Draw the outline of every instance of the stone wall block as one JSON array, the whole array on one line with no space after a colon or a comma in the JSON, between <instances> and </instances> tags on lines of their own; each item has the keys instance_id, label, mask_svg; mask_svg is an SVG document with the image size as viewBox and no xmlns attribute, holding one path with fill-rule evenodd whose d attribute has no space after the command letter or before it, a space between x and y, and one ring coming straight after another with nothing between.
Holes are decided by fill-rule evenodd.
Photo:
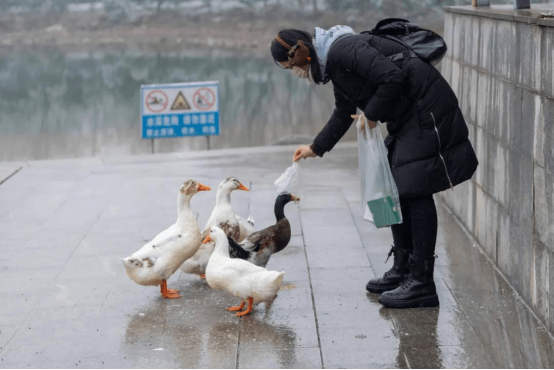
<instances>
[{"instance_id":1,"label":"stone wall block","mask_svg":"<svg viewBox=\"0 0 554 370\"><path fill-rule=\"evenodd\" d=\"M542 243L554 253L554 175L550 174L542 166L534 165L534 211L535 231L538 241Z\"/></svg>"},{"instance_id":2,"label":"stone wall block","mask_svg":"<svg viewBox=\"0 0 554 370\"><path fill-rule=\"evenodd\" d=\"M479 72L475 69L471 69L471 74L469 94L469 101L468 112L463 113L468 114L473 123L476 123L477 119L478 85Z\"/></svg>"},{"instance_id":3,"label":"stone wall block","mask_svg":"<svg viewBox=\"0 0 554 370\"><path fill-rule=\"evenodd\" d=\"M535 51L536 51L533 56L532 77L532 89L536 92L540 93L542 89L542 77L543 79L542 70L542 64L541 66L542 59L541 55L542 51L541 45L542 41L542 34L548 30L535 25L532 26L533 32L533 43Z\"/></svg>"},{"instance_id":4,"label":"stone wall block","mask_svg":"<svg viewBox=\"0 0 554 370\"><path fill-rule=\"evenodd\" d=\"M469 61L469 57L468 55L470 50L470 46L467 38L471 38L472 32L470 27L471 17L463 16L459 19L460 25L460 34L453 36L456 37L456 36L460 37L460 53L458 61L467 65Z\"/></svg>"},{"instance_id":5,"label":"stone wall block","mask_svg":"<svg viewBox=\"0 0 554 370\"><path fill-rule=\"evenodd\" d=\"M491 79L490 94L491 100L488 109L489 113L489 117L484 126L487 131L500 140L500 132L504 123L503 118L505 114L506 104L505 96L506 92L504 86L503 80L492 77Z\"/></svg>"},{"instance_id":6,"label":"stone wall block","mask_svg":"<svg viewBox=\"0 0 554 370\"><path fill-rule=\"evenodd\" d=\"M460 84L458 88L461 94L457 96L460 108L465 118L467 112L469 111L469 96L471 92L470 79L471 72L472 68L461 64Z\"/></svg>"},{"instance_id":7,"label":"stone wall block","mask_svg":"<svg viewBox=\"0 0 554 370\"><path fill-rule=\"evenodd\" d=\"M508 145L516 150L521 150L522 144L521 128L522 124L523 104L523 95L524 89L519 86L514 86L514 96L511 102L514 104L514 108L512 112L513 114L508 122L507 139Z\"/></svg>"},{"instance_id":8,"label":"stone wall block","mask_svg":"<svg viewBox=\"0 0 554 370\"><path fill-rule=\"evenodd\" d=\"M516 71L516 60L517 46L516 23L502 20L496 21L496 31L494 34L494 42L493 57L494 61L493 66L493 74L511 81L515 81Z\"/></svg>"},{"instance_id":9,"label":"stone wall block","mask_svg":"<svg viewBox=\"0 0 554 370\"><path fill-rule=\"evenodd\" d=\"M509 212L518 223L530 223L533 218L533 203L534 162L531 158L511 150L509 153L508 160L508 174L506 183L508 187L508 206Z\"/></svg>"},{"instance_id":10,"label":"stone wall block","mask_svg":"<svg viewBox=\"0 0 554 370\"><path fill-rule=\"evenodd\" d=\"M459 63L455 60L454 59L451 65L451 78L449 82L450 85L453 91L458 99L461 95L462 91L461 92L460 79L461 69L462 67L460 63Z\"/></svg>"},{"instance_id":11,"label":"stone wall block","mask_svg":"<svg viewBox=\"0 0 554 370\"><path fill-rule=\"evenodd\" d=\"M493 72L493 60L492 55L495 48L495 39L494 35L496 32L496 25L497 21L484 17L479 17L480 24L479 43L478 42L480 51L478 64L479 68L489 73Z\"/></svg>"},{"instance_id":12,"label":"stone wall block","mask_svg":"<svg viewBox=\"0 0 554 370\"><path fill-rule=\"evenodd\" d=\"M535 123L537 119L536 114L540 114L540 96L531 90L523 89L522 110L522 114L521 123L518 128L520 129L519 134L521 138L521 152L529 157L533 157L534 149L534 141ZM539 108L539 112L535 111Z\"/></svg>"},{"instance_id":13,"label":"stone wall block","mask_svg":"<svg viewBox=\"0 0 554 370\"><path fill-rule=\"evenodd\" d=\"M549 314L546 318L547 323L549 329L551 333L554 332L554 293L549 293L549 306L553 308L549 310ZM548 279L549 283L548 285L554 289L554 253L549 249L549 271L550 272Z\"/></svg>"},{"instance_id":14,"label":"stone wall block","mask_svg":"<svg viewBox=\"0 0 554 370\"><path fill-rule=\"evenodd\" d=\"M496 260L496 252L498 216L499 209L497 203L479 187L477 187L476 194L476 212L475 216L476 230L476 235L477 239L487 254L494 260Z\"/></svg>"},{"instance_id":15,"label":"stone wall block","mask_svg":"<svg viewBox=\"0 0 554 370\"><path fill-rule=\"evenodd\" d=\"M552 252L546 248L541 242L535 242L533 249L533 272L531 288L532 288L532 305L535 311L542 317L549 318L549 269Z\"/></svg>"},{"instance_id":16,"label":"stone wall block","mask_svg":"<svg viewBox=\"0 0 554 370\"><path fill-rule=\"evenodd\" d=\"M475 236L478 241L481 245L485 245L486 235L486 230L489 224L486 217L486 195L481 187L477 186L476 188L475 213Z\"/></svg>"},{"instance_id":17,"label":"stone wall block","mask_svg":"<svg viewBox=\"0 0 554 370\"><path fill-rule=\"evenodd\" d=\"M552 67L554 64L554 28L543 28L541 34L541 77L542 75L541 84L541 92L549 97L554 98L554 68Z\"/></svg>"},{"instance_id":18,"label":"stone wall block","mask_svg":"<svg viewBox=\"0 0 554 370\"><path fill-rule=\"evenodd\" d=\"M512 249L518 247L513 242L511 235L512 223L510 215L507 212L501 211L498 217L498 242L497 265L500 270L510 278L512 271L514 267L510 265Z\"/></svg>"},{"instance_id":19,"label":"stone wall block","mask_svg":"<svg viewBox=\"0 0 554 370\"><path fill-rule=\"evenodd\" d=\"M536 91L539 91L541 86L540 79L541 68L540 63L540 54L541 32L539 26L520 23L516 23L517 43L518 48L516 52L517 83L523 86Z\"/></svg>"},{"instance_id":20,"label":"stone wall block","mask_svg":"<svg viewBox=\"0 0 554 370\"><path fill-rule=\"evenodd\" d=\"M478 17L468 17L464 17L465 23L465 33L464 40L465 42L463 47L464 53L463 57L463 61L469 65L474 66L478 66L479 62L479 42L475 42L480 38L480 23Z\"/></svg>"},{"instance_id":21,"label":"stone wall block","mask_svg":"<svg viewBox=\"0 0 554 370\"><path fill-rule=\"evenodd\" d=\"M508 163L509 151L508 147L497 141L489 150L494 151L493 155L495 159L493 167L494 167L494 179L492 180L491 193L493 197L497 200L504 209L508 209L509 205L508 196L510 192L507 181L509 168Z\"/></svg>"},{"instance_id":22,"label":"stone wall block","mask_svg":"<svg viewBox=\"0 0 554 370\"><path fill-rule=\"evenodd\" d=\"M507 195L509 200L508 211L512 217L516 217L516 220L519 220L521 212L521 201L522 199L521 190L518 185L520 184L520 180L522 172L522 155L511 149L508 156L508 171L506 181L508 189L509 190Z\"/></svg>"},{"instance_id":23,"label":"stone wall block","mask_svg":"<svg viewBox=\"0 0 554 370\"><path fill-rule=\"evenodd\" d=\"M545 159L546 131L545 118L543 106L547 98L537 95L535 99L534 120L534 126L533 149L533 157L536 163L540 166L545 167L546 164Z\"/></svg>"},{"instance_id":24,"label":"stone wall block","mask_svg":"<svg viewBox=\"0 0 554 370\"><path fill-rule=\"evenodd\" d=\"M510 235L513 247L510 254L510 262L512 272L510 275L510 281L521 295L529 301L531 300L531 278L533 270L532 266L533 262L533 235L531 222L528 220L523 223L517 222L512 214L511 221L511 226Z\"/></svg>"},{"instance_id":25,"label":"stone wall block","mask_svg":"<svg viewBox=\"0 0 554 370\"><path fill-rule=\"evenodd\" d=\"M486 129L488 120L490 119L490 109L489 111L490 104L491 76L483 73L479 73L478 83L477 100L477 111L476 122L479 127Z\"/></svg>"},{"instance_id":26,"label":"stone wall block","mask_svg":"<svg viewBox=\"0 0 554 370\"><path fill-rule=\"evenodd\" d=\"M446 203L451 207L453 212L458 216L466 227L471 230L473 227L473 222L472 218L473 212L473 191L474 183L471 181L467 181L456 186L453 191L449 189L440 193Z\"/></svg>"},{"instance_id":27,"label":"stone wall block","mask_svg":"<svg viewBox=\"0 0 554 370\"><path fill-rule=\"evenodd\" d=\"M543 141L544 139L543 149L544 157L547 171L554 175L554 99L544 98L542 102L542 105L545 123L544 126L544 132Z\"/></svg>"},{"instance_id":28,"label":"stone wall block","mask_svg":"<svg viewBox=\"0 0 554 370\"><path fill-rule=\"evenodd\" d=\"M523 154L521 157L521 171L520 182L514 185L521 189L520 194L520 215L522 223L528 223L532 226L533 222L532 222L534 215L533 211L534 209L534 163L533 159Z\"/></svg>"},{"instance_id":29,"label":"stone wall block","mask_svg":"<svg viewBox=\"0 0 554 370\"><path fill-rule=\"evenodd\" d=\"M452 76L451 77L452 69L452 58L447 54L444 59L443 59L439 65L441 74L449 84L451 84L451 80Z\"/></svg>"},{"instance_id":30,"label":"stone wall block","mask_svg":"<svg viewBox=\"0 0 554 370\"><path fill-rule=\"evenodd\" d=\"M443 39L445 40L447 47L447 56L451 56L452 54L453 38L453 22L454 14L445 11L444 15L444 19L445 21L444 26L444 30Z\"/></svg>"},{"instance_id":31,"label":"stone wall block","mask_svg":"<svg viewBox=\"0 0 554 370\"><path fill-rule=\"evenodd\" d=\"M521 101L517 99L516 89L515 85L502 79L494 78L493 81L493 89L490 106L492 131L493 135L506 145L509 143L510 132L514 130L515 119L518 115L519 108Z\"/></svg>"},{"instance_id":32,"label":"stone wall block","mask_svg":"<svg viewBox=\"0 0 554 370\"><path fill-rule=\"evenodd\" d=\"M452 45L452 56L454 60L461 61L461 56L463 52L463 37L464 31L463 33L464 24L462 21L463 16L456 14L452 14L452 35L453 35L451 43Z\"/></svg>"},{"instance_id":33,"label":"stone wall block","mask_svg":"<svg viewBox=\"0 0 554 370\"><path fill-rule=\"evenodd\" d=\"M486 133L485 136L485 146L486 150L485 154L486 156L487 166L486 170L484 174L484 178L482 186L483 190L496 201L498 201L497 195L494 192L494 188L496 180L497 181L496 177L497 173L497 153L498 155L497 148L500 144L498 140L490 134Z\"/></svg>"},{"instance_id":34,"label":"stone wall block","mask_svg":"<svg viewBox=\"0 0 554 370\"><path fill-rule=\"evenodd\" d=\"M485 174L488 169L489 165L487 154L486 140L485 133L482 128L476 126L475 133L474 150L476 154L479 164L476 170L474 177L477 185L483 187L485 179Z\"/></svg>"}]
</instances>

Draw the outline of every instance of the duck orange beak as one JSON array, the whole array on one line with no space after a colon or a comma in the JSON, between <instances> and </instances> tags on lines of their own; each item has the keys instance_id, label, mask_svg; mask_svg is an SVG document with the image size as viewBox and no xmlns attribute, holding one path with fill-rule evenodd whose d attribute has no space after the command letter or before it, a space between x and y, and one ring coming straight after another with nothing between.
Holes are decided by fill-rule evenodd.
<instances>
[{"instance_id":1,"label":"duck orange beak","mask_svg":"<svg viewBox=\"0 0 554 370\"><path fill-rule=\"evenodd\" d=\"M211 187L204 185L200 183L199 184L198 191L207 191L211 190Z\"/></svg>"},{"instance_id":2,"label":"duck orange beak","mask_svg":"<svg viewBox=\"0 0 554 370\"><path fill-rule=\"evenodd\" d=\"M209 235L203 240L203 244L207 243L211 241L212 241L212 240Z\"/></svg>"},{"instance_id":3,"label":"duck orange beak","mask_svg":"<svg viewBox=\"0 0 554 370\"><path fill-rule=\"evenodd\" d=\"M291 195L291 200L294 201L300 201L300 198L293 195Z\"/></svg>"},{"instance_id":4,"label":"duck orange beak","mask_svg":"<svg viewBox=\"0 0 554 370\"><path fill-rule=\"evenodd\" d=\"M238 186L238 190L240 190L249 191L250 189L245 186L241 183L239 187Z\"/></svg>"}]
</instances>

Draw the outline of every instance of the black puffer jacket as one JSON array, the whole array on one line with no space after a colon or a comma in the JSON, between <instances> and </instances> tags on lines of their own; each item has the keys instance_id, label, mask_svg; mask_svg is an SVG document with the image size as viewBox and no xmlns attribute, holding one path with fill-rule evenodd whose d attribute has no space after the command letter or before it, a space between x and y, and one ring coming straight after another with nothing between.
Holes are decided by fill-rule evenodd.
<instances>
[{"instance_id":1,"label":"black puffer jacket","mask_svg":"<svg viewBox=\"0 0 554 370\"><path fill-rule=\"evenodd\" d=\"M386 57L405 50L403 46L391 40L371 35L348 35L334 42L329 52L326 73L333 83L336 102L335 110L327 124L315 138L312 148L319 157L332 149L349 128L353 121L351 117L359 107L366 117L374 121L386 122L389 135L384 141L388 149L391 169L401 197L419 197L442 191L471 178L476 169L478 162L468 136L468 129L458 105L458 101L453 91L435 67L417 58L392 62Z\"/></svg>"}]
</instances>

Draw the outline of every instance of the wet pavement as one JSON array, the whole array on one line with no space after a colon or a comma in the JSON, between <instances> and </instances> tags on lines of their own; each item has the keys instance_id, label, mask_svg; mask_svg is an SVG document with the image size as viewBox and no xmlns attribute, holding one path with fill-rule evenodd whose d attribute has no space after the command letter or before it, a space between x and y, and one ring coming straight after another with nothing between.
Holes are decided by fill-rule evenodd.
<instances>
[{"instance_id":1,"label":"wet pavement","mask_svg":"<svg viewBox=\"0 0 554 370\"><path fill-rule=\"evenodd\" d=\"M285 212L292 225L293 236L288 247L271 258L267 268L286 271L283 286L273 303L257 305L251 315L239 319L224 308L239 303L224 293L213 291L199 277L178 272L169 280L168 287L180 289L183 299L163 300L158 288L138 286L128 278L118 258L131 254L176 219L176 194L181 182L191 177L215 188L223 178L234 176L253 189L249 192L234 192L231 199L237 213L244 216L250 211L258 229L273 224L274 181L290 163L294 146L226 150L128 157L4 163L0 167L0 340L0 368L425 368L554 368L554 340L437 198L439 206L439 234L435 276L441 308L396 310L382 308L376 295L365 292L366 281L387 271L393 262L384 263L392 241L390 229L377 229L361 218L356 148L353 144L343 144L323 158L303 162L304 189L299 203L286 205ZM215 190L194 196L191 205L203 227L215 203Z\"/></svg>"}]
</instances>

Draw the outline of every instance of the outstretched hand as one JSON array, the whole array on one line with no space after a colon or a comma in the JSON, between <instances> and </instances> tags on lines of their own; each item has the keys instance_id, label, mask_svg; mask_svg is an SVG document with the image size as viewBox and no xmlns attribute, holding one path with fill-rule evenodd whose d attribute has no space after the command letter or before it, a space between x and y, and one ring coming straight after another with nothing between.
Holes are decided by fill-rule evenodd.
<instances>
[{"instance_id":1,"label":"outstretched hand","mask_svg":"<svg viewBox=\"0 0 554 370\"><path fill-rule=\"evenodd\" d=\"M293 156L293 162L297 162L301 159L307 158L310 157L315 157L317 156L310 147L309 145L303 145L299 147L298 147L295 152Z\"/></svg>"},{"instance_id":2,"label":"outstretched hand","mask_svg":"<svg viewBox=\"0 0 554 370\"><path fill-rule=\"evenodd\" d=\"M363 113L360 115L351 115L351 118L356 119L361 118L357 123L357 128L360 132L365 130L365 123L367 122L369 128L372 129L376 127L377 123L374 121L367 119Z\"/></svg>"}]
</instances>

